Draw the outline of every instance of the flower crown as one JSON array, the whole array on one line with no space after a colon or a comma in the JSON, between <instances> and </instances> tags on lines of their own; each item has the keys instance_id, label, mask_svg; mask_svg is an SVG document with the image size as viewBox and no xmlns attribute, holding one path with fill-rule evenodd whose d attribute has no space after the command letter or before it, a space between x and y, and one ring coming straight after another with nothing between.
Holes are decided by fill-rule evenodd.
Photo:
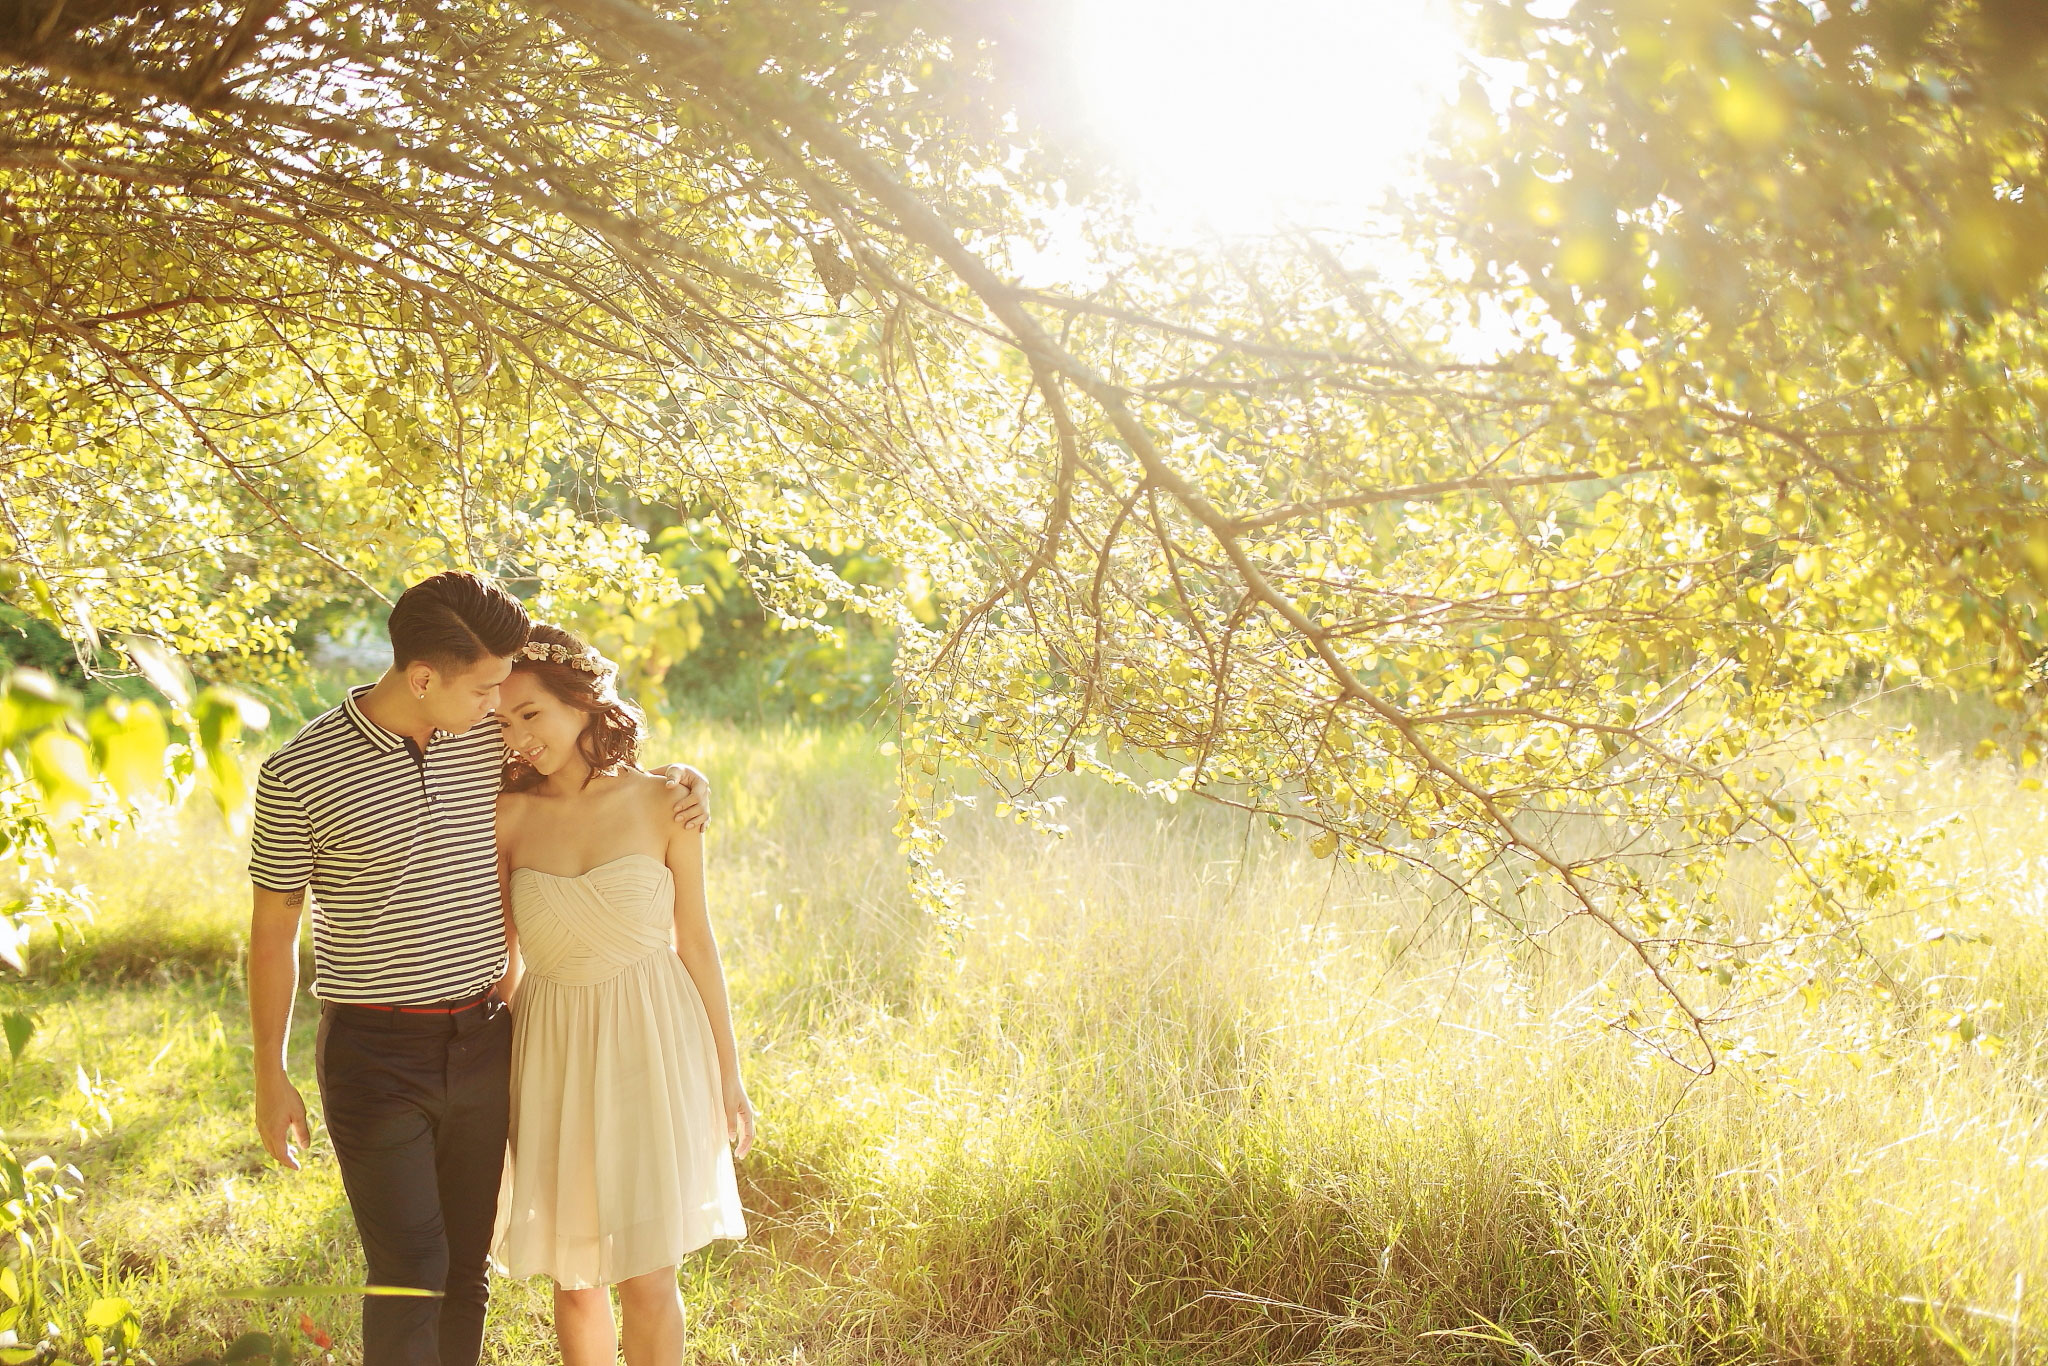
<instances>
[{"instance_id":1,"label":"flower crown","mask_svg":"<svg viewBox=\"0 0 2048 1366\"><path fill-rule=\"evenodd\" d=\"M558 644L530 641L523 645L517 657L529 660L561 664L600 677L613 673L617 666L594 649L586 649L580 653Z\"/></svg>"}]
</instances>

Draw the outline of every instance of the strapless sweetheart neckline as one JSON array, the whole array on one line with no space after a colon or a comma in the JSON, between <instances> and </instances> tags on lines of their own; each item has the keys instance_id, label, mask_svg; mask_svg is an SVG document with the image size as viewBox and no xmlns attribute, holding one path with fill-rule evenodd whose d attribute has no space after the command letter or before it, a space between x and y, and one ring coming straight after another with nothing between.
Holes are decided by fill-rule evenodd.
<instances>
[{"instance_id":1,"label":"strapless sweetheart neckline","mask_svg":"<svg viewBox=\"0 0 2048 1366\"><path fill-rule=\"evenodd\" d=\"M640 858L654 862L666 868L665 861L652 855L638 852L634 852L618 856L595 865L581 873L570 875L557 874L528 866L520 866L509 871L514 874L525 872L562 881L573 881L586 878L601 870L629 859Z\"/></svg>"}]
</instances>

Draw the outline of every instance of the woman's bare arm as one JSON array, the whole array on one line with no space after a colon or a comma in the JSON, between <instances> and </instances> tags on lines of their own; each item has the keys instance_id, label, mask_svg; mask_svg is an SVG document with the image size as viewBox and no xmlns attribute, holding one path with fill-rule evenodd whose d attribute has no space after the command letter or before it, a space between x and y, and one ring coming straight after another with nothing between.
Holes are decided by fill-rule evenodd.
<instances>
[{"instance_id":1,"label":"woman's bare arm","mask_svg":"<svg viewBox=\"0 0 2048 1366\"><path fill-rule=\"evenodd\" d=\"M743 1086L722 961L709 919L704 880L703 837L698 831L671 823L664 857L675 885L674 938L676 951L702 998L713 1035L719 1063L729 1129L738 1156L744 1156L753 1141L753 1114Z\"/></svg>"},{"instance_id":2,"label":"woman's bare arm","mask_svg":"<svg viewBox=\"0 0 2048 1366\"><path fill-rule=\"evenodd\" d=\"M497 837L496 870L500 895L500 902L506 940L506 969L497 986L499 998L510 1004L518 987L522 966L510 893L510 838L507 796L498 798L496 823Z\"/></svg>"}]
</instances>

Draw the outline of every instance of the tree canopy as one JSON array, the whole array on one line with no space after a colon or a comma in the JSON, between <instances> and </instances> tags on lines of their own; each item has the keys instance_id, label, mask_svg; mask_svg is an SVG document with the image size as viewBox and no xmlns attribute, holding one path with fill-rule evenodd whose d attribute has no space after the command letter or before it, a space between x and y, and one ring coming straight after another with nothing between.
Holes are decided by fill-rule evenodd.
<instances>
[{"instance_id":1,"label":"tree canopy","mask_svg":"<svg viewBox=\"0 0 2048 1366\"><path fill-rule=\"evenodd\" d=\"M975 5L307 4L24 3L0 6L0 338L7 601L67 626L163 640L232 679L275 664L301 619L338 595L370 601L432 566L474 565L527 585L542 616L605 602L598 639L630 653L688 590L622 515L639 504L706 509L761 598L795 625L853 612L896 631L904 837L924 896L944 911L940 822L967 777L996 786L1021 818L1057 824L1044 779L1065 771L1233 804L1309 833L1318 853L1417 870L1532 939L1575 919L1604 926L1655 989L1614 1016L1656 1049L1708 1065L1720 1032L1763 996L1872 978L1856 937L1872 915L1911 911L1913 846L1866 836L1844 783L1794 738L1856 690L1920 680L1993 693L2029 763L2040 732L2025 689L2048 582L2043 496L2044 34L2031 5L1880 0L1835 11L1793 0L1583 0L1560 18L1511 0L1461 0L1472 66L1421 184L1360 230L1193 243L1154 235L1047 99L1042 13ZM1066 282L1020 281L1016 263L1076 213L1088 226ZM1759 898L1726 895L1729 864L1746 850L1769 856ZM852 547L894 572L850 579L833 566Z\"/></svg>"}]
</instances>

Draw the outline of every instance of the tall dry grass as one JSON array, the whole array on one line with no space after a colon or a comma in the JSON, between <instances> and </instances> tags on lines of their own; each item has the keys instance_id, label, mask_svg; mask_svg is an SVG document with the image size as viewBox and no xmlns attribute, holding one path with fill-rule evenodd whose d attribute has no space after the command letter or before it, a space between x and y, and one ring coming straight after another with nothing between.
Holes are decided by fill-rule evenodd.
<instances>
[{"instance_id":1,"label":"tall dry grass","mask_svg":"<svg viewBox=\"0 0 2048 1366\"><path fill-rule=\"evenodd\" d=\"M1053 843L977 812L958 821L949 869L968 883L968 927L951 937L906 908L891 834L886 762L860 732L707 730L664 739L718 779L712 890L764 1133L742 1176L756 1236L685 1268L701 1360L982 1361L2014 1362L2041 1358L2048 1335L2048 1135L2042 1131L2048 804L2001 765L1948 759L1887 779L1872 801L1903 828L1959 813L1930 873L1951 889L1940 939L1913 922L1877 926L1870 937L1907 996L1794 1001L1756 1016L1739 1059L1702 1081L1647 1058L1599 1023L1608 949L1588 935L1533 949L1410 884L1325 861L1213 807L1152 805L1076 786L1069 839ZM261 1168L245 1125L237 971L243 902L235 849L218 831L166 824L70 865L104 903L95 933L61 971L45 1033L0 1108L0 1126L79 1151L94 1182L79 1218L109 1276L178 1350L214 1344L248 1312L211 1296L239 1280L346 1279L354 1255L326 1154L297 1178ZM497 1360L546 1359L545 1297L536 1286L506 1285L493 1315ZM1937 1016L1968 1004L2003 1043L1958 1047ZM117 1090L100 1125L70 1074L82 1062Z\"/></svg>"}]
</instances>

